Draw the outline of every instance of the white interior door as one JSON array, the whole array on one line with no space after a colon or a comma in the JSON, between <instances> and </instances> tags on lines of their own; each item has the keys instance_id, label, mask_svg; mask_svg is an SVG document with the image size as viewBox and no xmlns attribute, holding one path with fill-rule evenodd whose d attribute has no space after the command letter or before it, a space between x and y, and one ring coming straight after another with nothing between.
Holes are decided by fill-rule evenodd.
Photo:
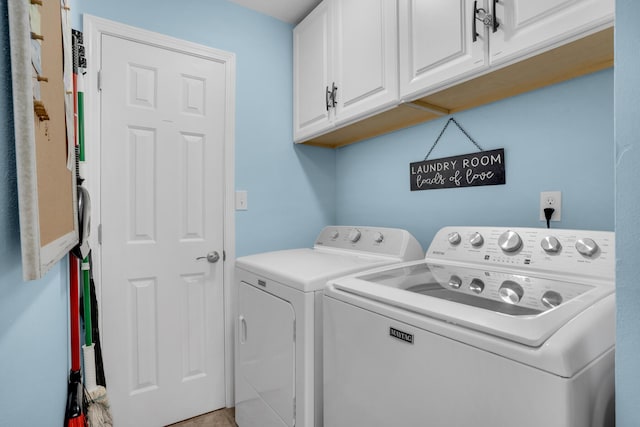
<instances>
[{"instance_id":1,"label":"white interior door","mask_svg":"<svg viewBox=\"0 0 640 427\"><path fill-rule=\"evenodd\" d=\"M103 34L101 42L101 145L102 299L102 335L107 385L116 426L162 426L225 406L224 347L223 243L224 148L227 80L225 65L212 59ZM220 258L215 264L198 258L217 251Z\"/></svg>"}]
</instances>

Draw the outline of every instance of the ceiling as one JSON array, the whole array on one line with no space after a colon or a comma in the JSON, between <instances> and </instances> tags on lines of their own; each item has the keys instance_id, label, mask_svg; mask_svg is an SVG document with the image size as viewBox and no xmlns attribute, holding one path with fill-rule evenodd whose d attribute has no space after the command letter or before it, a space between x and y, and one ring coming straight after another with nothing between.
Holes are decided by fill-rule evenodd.
<instances>
[{"instance_id":1,"label":"ceiling","mask_svg":"<svg viewBox=\"0 0 640 427\"><path fill-rule=\"evenodd\" d=\"M292 24L297 24L317 5L322 1L320 0L229 0L235 3Z\"/></svg>"}]
</instances>

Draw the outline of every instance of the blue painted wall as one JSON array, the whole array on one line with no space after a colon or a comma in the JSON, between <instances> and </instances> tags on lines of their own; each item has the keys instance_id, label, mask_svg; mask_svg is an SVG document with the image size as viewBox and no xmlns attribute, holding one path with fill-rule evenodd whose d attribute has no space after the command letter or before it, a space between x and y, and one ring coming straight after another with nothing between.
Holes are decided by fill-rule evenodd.
<instances>
[{"instance_id":1,"label":"blue painted wall","mask_svg":"<svg viewBox=\"0 0 640 427\"><path fill-rule=\"evenodd\" d=\"M540 191L562 191L562 221L552 223L552 227L583 229L614 230L613 111L613 70L603 71L453 115L461 125L484 150L504 148L506 161L506 185L417 191L409 191L409 163L423 160L447 121L447 117L338 149L337 162L337 218L339 223L362 223L400 227L410 230L426 248L437 230L446 225L496 225L538 227L547 225L539 220ZM477 148L451 123L431 154L430 159L475 152Z\"/></svg>"},{"instance_id":2,"label":"blue painted wall","mask_svg":"<svg viewBox=\"0 0 640 427\"><path fill-rule=\"evenodd\" d=\"M155 0L117 1L74 0L74 27L81 28L81 14L86 13L235 53L237 62L236 101L236 189L248 191L248 211L236 212L236 252L238 256L270 250L306 246L313 241L322 227L335 221L335 151L313 147L292 145L292 25L222 0L189 0L178 2L160 2Z\"/></svg>"},{"instance_id":3,"label":"blue painted wall","mask_svg":"<svg viewBox=\"0 0 640 427\"><path fill-rule=\"evenodd\" d=\"M233 52L237 54L236 188L249 191L249 211L237 213L237 255L287 247L306 246L322 225L333 223L365 223L409 228L425 246L440 225L469 223L470 213L478 225L499 224L541 226L537 216L539 191L563 190L563 221L553 226L612 230L615 224L618 240L618 319L617 384L618 426L639 426L638 399L640 338L636 331L640 323L640 289L635 282L640 273L636 259L640 249L637 221L640 216L640 195L637 191L640 95L637 49L640 4L631 0L617 0L615 93L617 165L614 169L613 71L609 70L454 115L485 149L505 147L507 158L507 185L482 188L409 192L408 163L422 159L445 123L445 118L336 150L292 145L291 120L291 26L221 0L185 0L176 8L176 2L72 0L75 27L80 29L80 13L88 13ZM22 283L17 204L6 10L7 0L0 0L0 255L0 426L32 425L59 426L63 417L68 363L66 262L58 265L41 281ZM474 151L454 127L450 127L430 158L442 157ZM614 175L618 184L614 200Z\"/></svg>"},{"instance_id":4,"label":"blue painted wall","mask_svg":"<svg viewBox=\"0 0 640 427\"><path fill-rule=\"evenodd\" d=\"M68 365L67 276L64 262L57 265L41 280L23 283L22 274L18 211L11 87L10 58L8 41L7 0L0 0L0 427L11 427L23 425L42 426L59 426L63 424L67 384Z\"/></svg>"},{"instance_id":5,"label":"blue painted wall","mask_svg":"<svg viewBox=\"0 0 640 427\"><path fill-rule=\"evenodd\" d=\"M640 191L638 190L640 157L640 61L638 46L640 39L640 28L637 23L640 18L640 3L634 0L618 0L616 4L615 63L615 140L616 162L616 236L617 266L616 270L617 292L616 395L617 423L618 427L635 427L640 425L640 356L640 288L639 284L640 268L638 257L640 250Z\"/></svg>"}]
</instances>

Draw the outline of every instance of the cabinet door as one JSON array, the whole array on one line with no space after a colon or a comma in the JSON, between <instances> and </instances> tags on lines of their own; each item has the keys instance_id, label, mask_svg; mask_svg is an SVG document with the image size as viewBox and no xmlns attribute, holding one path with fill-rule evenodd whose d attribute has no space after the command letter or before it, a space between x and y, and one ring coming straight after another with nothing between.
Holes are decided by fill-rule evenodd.
<instances>
[{"instance_id":1,"label":"cabinet door","mask_svg":"<svg viewBox=\"0 0 640 427\"><path fill-rule=\"evenodd\" d=\"M334 0L334 12L335 25L333 33L336 51L334 57L335 83L337 87L336 119L338 123L364 116L388 106L395 105L399 99L398 92L397 71L398 67L397 0Z\"/></svg>"},{"instance_id":2,"label":"cabinet door","mask_svg":"<svg viewBox=\"0 0 640 427\"><path fill-rule=\"evenodd\" d=\"M407 98L460 79L487 66L486 53L487 31L481 21L476 22L477 40L473 41L474 0L400 0L399 9L400 67L400 87L401 97ZM477 7L482 8L485 0L480 0Z\"/></svg>"},{"instance_id":3,"label":"cabinet door","mask_svg":"<svg viewBox=\"0 0 640 427\"><path fill-rule=\"evenodd\" d=\"M312 136L332 127L330 120L330 111L327 105L327 90L330 85L329 59L331 52L329 42L330 23L329 16L329 3L325 0L299 24L293 29L293 53L294 61L293 70L294 88L294 141L300 141L307 137Z\"/></svg>"},{"instance_id":4,"label":"cabinet door","mask_svg":"<svg viewBox=\"0 0 640 427\"><path fill-rule=\"evenodd\" d=\"M614 13L614 0L501 0L497 2L489 0L491 11L495 6L495 12L499 25L498 30L490 35L490 59L491 65L512 60L520 56L524 56L533 52L539 53L543 49L564 42L573 37L584 35L589 32L604 28L612 24Z\"/></svg>"}]
</instances>

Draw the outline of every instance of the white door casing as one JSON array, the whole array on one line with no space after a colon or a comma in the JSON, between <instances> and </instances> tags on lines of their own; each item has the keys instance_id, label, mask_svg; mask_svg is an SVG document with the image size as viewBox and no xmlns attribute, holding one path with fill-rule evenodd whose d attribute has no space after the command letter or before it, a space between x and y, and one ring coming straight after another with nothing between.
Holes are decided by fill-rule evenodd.
<instances>
[{"instance_id":1,"label":"white door casing","mask_svg":"<svg viewBox=\"0 0 640 427\"><path fill-rule=\"evenodd\" d=\"M87 181L94 206L92 244L101 311L101 329L108 391L118 425L163 425L223 406L233 406L232 380L225 378L225 372L232 372L232 319L230 293L234 250L233 197L234 55L89 16L85 16L85 36L89 65L86 93L87 103L87 161L90 172ZM216 263L195 259L217 250L221 259ZM102 224L102 247L97 242L96 224ZM102 92L98 88L97 72L100 68Z\"/></svg>"}]
</instances>

